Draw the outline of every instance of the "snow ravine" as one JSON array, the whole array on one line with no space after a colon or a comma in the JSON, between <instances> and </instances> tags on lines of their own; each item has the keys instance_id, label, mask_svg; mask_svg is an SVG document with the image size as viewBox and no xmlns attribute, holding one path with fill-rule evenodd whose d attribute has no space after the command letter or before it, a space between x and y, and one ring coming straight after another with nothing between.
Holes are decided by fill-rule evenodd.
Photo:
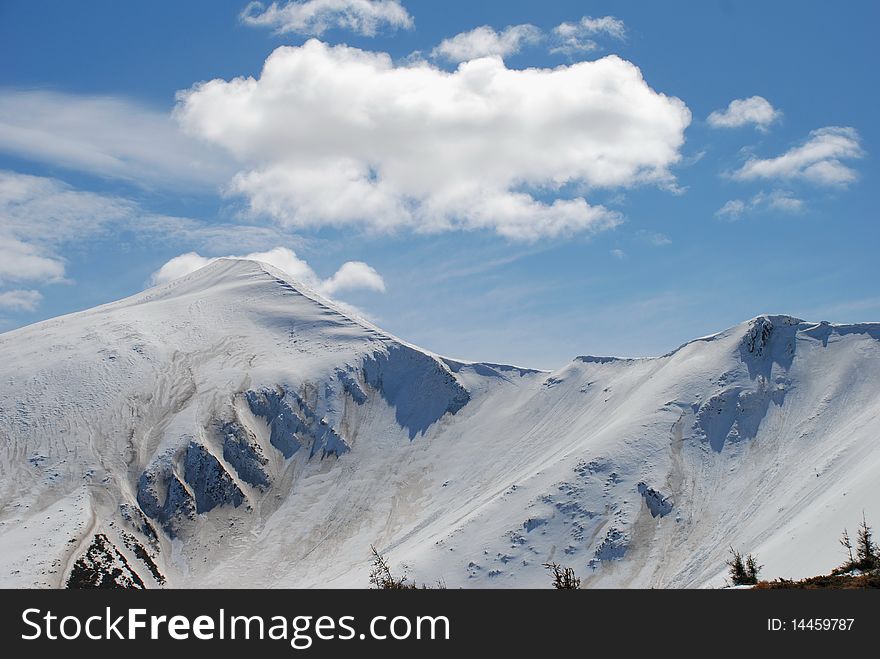
<instances>
[{"instance_id":1,"label":"snow ravine","mask_svg":"<svg viewBox=\"0 0 880 659\"><path fill-rule=\"evenodd\" d=\"M728 546L759 555L764 577L798 577L827 572L842 560L836 537L865 515L880 524L880 324L844 325L805 322L786 316L762 316L654 359L578 358L554 373L493 364L463 363L422 351L343 311L269 266L251 261L221 260L195 273L121 301L0 334L0 586L54 587L107 579L133 587L367 587L371 543L418 582L445 581L449 587L547 587L546 561L574 567L586 587L705 587L723 584Z\"/></svg>"}]
</instances>

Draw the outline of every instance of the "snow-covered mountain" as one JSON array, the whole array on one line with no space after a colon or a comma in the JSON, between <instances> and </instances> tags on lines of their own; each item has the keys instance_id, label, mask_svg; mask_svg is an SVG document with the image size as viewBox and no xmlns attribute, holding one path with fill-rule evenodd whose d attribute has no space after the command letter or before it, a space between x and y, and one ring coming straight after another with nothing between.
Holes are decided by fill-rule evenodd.
<instances>
[{"instance_id":1,"label":"snow-covered mountain","mask_svg":"<svg viewBox=\"0 0 880 659\"><path fill-rule=\"evenodd\" d=\"M196 273L121 301L0 335L0 586L56 586L105 580L142 586L367 587L371 543L419 582L442 580L450 587L548 586L545 561L574 567L586 587L702 587L723 583L728 546L757 554L767 577L821 574L842 561L837 538L844 527L880 517L880 324L834 325L766 315L650 360L580 357L556 372L446 359L416 348L351 315L264 263L222 259Z\"/></svg>"}]
</instances>

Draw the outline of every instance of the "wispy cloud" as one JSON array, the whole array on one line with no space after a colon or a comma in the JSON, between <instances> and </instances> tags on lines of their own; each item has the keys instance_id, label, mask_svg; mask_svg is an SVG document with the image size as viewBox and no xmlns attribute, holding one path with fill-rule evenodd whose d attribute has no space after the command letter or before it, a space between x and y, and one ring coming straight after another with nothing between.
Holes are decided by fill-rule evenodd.
<instances>
[{"instance_id":1,"label":"wispy cloud","mask_svg":"<svg viewBox=\"0 0 880 659\"><path fill-rule=\"evenodd\" d=\"M596 18L584 15L578 22L564 22L555 27L552 32L554 43L549 52L570 55L598 50L600 46L596 39L602 35L622 42L626 37L626 28L623 21L612 16L607 16Z\"/></svg>"},{"instance_id":2,"label":"wispy cloud","mask_svg":"<svg viewBox=\"0 0 880 659\"><path fill-rule=\"evenodd\" d=\"M656 247L662 247L672 244L672 240L666 235L662 233L644 230L639 230L636 235L639 239Z\"/></svg>"},{"instance_id":3,"label":"wispy cloud","mask_svg":"<svg viewBox=\"0 0 880 659\"><path fill-rule=\"evenodd\" d=\"M714 214L718 217L737 219L745 212L747 205L745 201L738 199L734 200L729 200Z\"/></svg>"},{"instance_id":4,"label":"wispy cloud","mask_svg":"<svg viewBox=\"0 0 880 659\"><path fill-rule=\"evenodd\" d=\"M121 179L142 186L159 186L173 188L213 188L223 183L234 174L229 158L223 151L200 142L183 134L168 112L156 111L125 99L108 96L89 96L55 92L0 89L0 151L28 159L112 179Z\"/></svg>"},{"instance_id":5,"label":"wispy cloud","mask_svg":"<svg viewBox=\"0 0 880 659\"><path fill-rule=\"evenodd\" d=\"M258 250L280 242L297 244L297 238L275 227L212 223L186 218L151 213L135 202L121 197L79 190L57 179L0 170L0 294L5 295L7 309L28 310L39 303L38 291L2 290L14 282L28 282L35 287L67 282L67 261L62 254L69 245L91 243L112 232L130 231L140 236L148 236L152 243L196 246L218 251L246 247Z\"/></svg>"},{"instance_id":6,"label":"wispy cloud","mask_svg":"<svg viewBox=\"0 0 880 659\"><path fill-rule=\"evenodd\" d=\"M310 245L314 242L275 225L240 224L225 222L210 222L189 218L149 213L145 211L137 219L135 230L163 243L190 246L212 253L228 253L235 250L253 252L264 251L271 246L282 244L298 248Z\"/></svg>"},{"instance_id":7,"label":"wispy cloud","mask_svg":"<svg viewBox=\"0 0 880 659\"><path fill-rule=\"evenodd\" d=\"M788 191L776 189L768 193L761 191L748 200L737 199L728 201L715 213L716 217L733 220L739 219L744 215L751 212L771 209L786 213L793 214L802 212L805 207L805 202Z\"/></svg>"},{"instance_id":8,"label":"wispy cloud","mask_svg":"<svg viewBox=\"0 0 880 659\"><path fill-rule=\"evenodd\" d=\"M9 290L11 291L0 292L0 309L4 309L16 311L32 311L37 308L43 296L38 291L32 290Z\"/></svg>"},{"instance_id":9,"label":"wispy cloud","mask_svg":"<svg viewBox=\"0 0 880 659\"><path fill-rule=\"evenodd\" d=\"M65 261L56 251L62 244L94 236L110 224L126 220L132 216L134 205L122 199L79 191L57 180L0 171L0 280L50 283L64 281Z\"/></svg>"},{"instance_id":10,"label":"wispy cloud","mask_svg":"<svg viewBox=\"0 0 880 659\"><path fill-rule=\"evenodd\" d=\"M753 207L759 207L764 206L771 209L782 211L788 213L798 213L804 210L805 205L803 200L795 197L789 192L781 190L774 190L769 193L760 192L752 198L751 203Z\"/></svg>"},{"instance_id":11,"label":"wispy cloud","mask_svg":"<svg viewBox=\"0 0 880 659\"><path fill-rule=\"evenodd\" d=\"M342 29L366 36L373 36L382 28L396 29L413 27L414 22L411 16L398 0L294 0L286 2L273 2L267 6L261 2L250 2L239 15L244 24L256 27L270 27L278 34L289 33L318 36L331 29Z\"/></svg>"}]
</instances>

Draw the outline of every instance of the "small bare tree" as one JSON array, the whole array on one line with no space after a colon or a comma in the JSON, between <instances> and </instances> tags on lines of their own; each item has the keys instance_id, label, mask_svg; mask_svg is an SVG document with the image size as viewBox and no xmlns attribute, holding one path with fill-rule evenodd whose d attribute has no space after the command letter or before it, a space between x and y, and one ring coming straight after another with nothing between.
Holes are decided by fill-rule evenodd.
<instances>
[{"instance_id":1,"label":"small bare tree","mask_svg":"<svg viewBox=\"0 0 880 659\"><path fill-rule=\"evenodd\" d=\"M575 575L573 568L568 567L564 567L554 562L550 562L542 565L546 568L551 571L553 578L553 586L557 589L576 589L580 588L581 579Z\"/></svg>"},{"instance_id":2,"label":"small bare tree","mask_svg":"<svg viewBox=\"0 0 880 659\"><path fill-rule=\"evenodd\" d=\"M838 542L847 550L848 556L848 560L842 568L842 569L847 571L852 570L856 562L853 553L853 546L847 529L844 529L841 537Z\"/></svg>"},{"instance_id":3,"label":"small bare tree","mask_svg":"<svg viewBox=\"0 0 880 659\"><path fill-rule=\"evenodd\" d=\"M380 552L372 544L370 547L373 558L373 565L370 575L370 583L377 589L417 589L416 583L409 583L405 574L399 577L394 576L387 562Z\"/></svg>"}]
</instances>

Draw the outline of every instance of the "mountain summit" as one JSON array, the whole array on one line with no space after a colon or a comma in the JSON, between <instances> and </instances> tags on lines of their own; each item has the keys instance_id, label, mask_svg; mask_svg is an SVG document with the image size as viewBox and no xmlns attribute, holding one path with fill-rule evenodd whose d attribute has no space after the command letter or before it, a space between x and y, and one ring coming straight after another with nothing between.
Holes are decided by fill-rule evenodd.
<instances>
[{"instance_id":1,"label":"mountain summit","mask_svg":"<svg viewBox=\"0 0 880 659\"><path fill-rule=\"evenodd\" d=\"M786 316L762 316L654 359L577 358L555 373L441 358L401 341L265 264L223 258L197 272L129 298L0 335L0 586L122 585L127 586L366 586L371 543L422 583L442 579L451 587L545 586L544 562L553 561L574 567L586 586L695 587L721 584L729 545L760 555L767 576L795 577L824 572L839 562L838 533L862 516L880 514L876 485L880 456L880 324L844 325L805 322Z\"/></svg>"}]
</instances>

